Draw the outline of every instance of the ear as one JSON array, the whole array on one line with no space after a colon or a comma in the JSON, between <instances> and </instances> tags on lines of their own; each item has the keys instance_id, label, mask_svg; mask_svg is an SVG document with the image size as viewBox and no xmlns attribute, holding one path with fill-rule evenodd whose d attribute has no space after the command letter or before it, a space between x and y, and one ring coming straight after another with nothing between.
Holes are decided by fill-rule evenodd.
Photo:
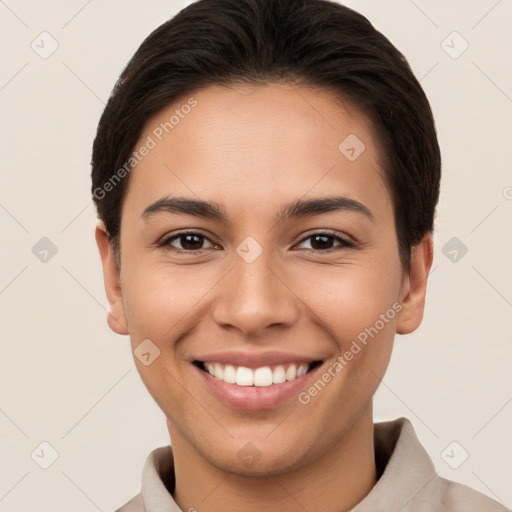
<instances>
[{"instance_id":1,"label":"ear","mask_svg":"<svg viewBox=\"0 0 512 512\"><path fill-rule=\"evenodd\" d=\"M422 322L424 311L427 283L433 259L433 242L431 233L427 233L418 244L412 247L411 252L411 263L409 272L404 276L400 298L401 296L402 309L397 316L397 328L396 332L399 334L407 334L416 330Z\"/></svg>"},{"instance_id":2,"label":"ear","mask_svg":"<svg viewBox=\"0 0 512 512\"><path fill-rule=\"evenodd\" d=\"M110 328L116 333L122 335L129 335L122 297L122 291L120 275L120 271L115 262L109 238L103 221L99 221L96 227L95 234L96 242L99 250L102 263L105 289L107 297L110 307L110 311L107 316L107 321Z\"/></svg>"}]
</instances>

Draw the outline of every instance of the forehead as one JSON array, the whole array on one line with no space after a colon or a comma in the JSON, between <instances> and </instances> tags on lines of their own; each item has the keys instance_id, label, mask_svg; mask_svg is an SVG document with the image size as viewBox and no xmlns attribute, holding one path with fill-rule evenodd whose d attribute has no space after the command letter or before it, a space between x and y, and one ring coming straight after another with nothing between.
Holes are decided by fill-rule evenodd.
<instances>
[{"instance_id":1,"label":"forehead","mask_svg":"<svg viewBox=\"0 0 512 512\"><path fill-rule=\"evenodd\" d=\"M310 194L315 196L337 193L385 207L389 205L390 198L379 163L379 152L370 121L353 106L337 101L325 91L277 83L265 85L208 86L180 99L159 112L148 121L135 149L147 144L152 147L132 170L125 204L135 201L140 209L166 194L194 196L221 202L229 201L233 207L251 206L254 214L256 205L265 210L274 200L295 198Z\"/></svg>"}]
</instances>

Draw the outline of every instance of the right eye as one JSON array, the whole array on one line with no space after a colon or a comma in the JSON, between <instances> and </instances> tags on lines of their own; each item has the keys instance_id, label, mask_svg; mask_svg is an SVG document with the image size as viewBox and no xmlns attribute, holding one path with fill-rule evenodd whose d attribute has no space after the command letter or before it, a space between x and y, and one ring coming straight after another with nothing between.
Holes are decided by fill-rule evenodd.
<instances>
[{"instance_id":1,"label":"right eye","mask_svg":"<svg viewBox=\"0 0 512 512\"><path fill-rule=\"evenodd\" d=\"M191 231L175 234L162 240L157 246L180 253L199 253L204 252L203 245L204 241L208 241L213 247L219 247L214 244L204 235L200 233ZM176 241L181 247L175 246Z\"/></svg>"}]
</instances>

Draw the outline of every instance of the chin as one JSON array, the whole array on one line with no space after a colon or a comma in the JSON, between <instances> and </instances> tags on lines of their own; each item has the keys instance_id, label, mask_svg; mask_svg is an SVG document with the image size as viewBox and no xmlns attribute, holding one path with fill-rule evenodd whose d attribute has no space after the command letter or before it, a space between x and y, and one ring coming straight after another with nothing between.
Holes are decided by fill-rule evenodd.
<instances>
[{"instance_id":1,"label":"chin","mask_svg":"<svg viewBox=\"0 0 512 512\"><path fill-rule=\"evenodd\" d=\"M300 461L302 454L297 452L297 446L302 443L292 443L293 451L288 448L278 441L276 446L269 446L269 441L263 441L254 443L250 441L245 442L241 447L224 447L220 452L213 454L209 451L206 453L203 452L203 457L220 470L241 476L253 477L276 476L294 470L300 465ZM293 459L289 454L293 452ZM234 454L234 456L226 456L229 454ZM258 449L257 445L263 448Z\"/></svg>"}]
</instances>

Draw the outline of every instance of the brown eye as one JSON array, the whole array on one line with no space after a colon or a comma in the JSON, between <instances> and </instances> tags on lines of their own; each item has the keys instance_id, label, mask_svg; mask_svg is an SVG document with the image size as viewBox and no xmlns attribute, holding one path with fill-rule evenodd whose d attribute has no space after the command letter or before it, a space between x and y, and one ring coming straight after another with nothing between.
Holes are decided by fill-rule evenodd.
<instances>
[{"instance_id":1,"label":"brown eye","mask_svg":"<svg viewBox=\"0 0 512 512\"><path fill-rule=\"evenodd\" d=\"M300 243L301 244L309 240L310 240L310 248L305 247L307 249L317 251L325 251L333 249L337 247L345 248L350 247L355 247L354 243L349 241L334 233L328 232L320 232L309 236L303 239ZM339 242L338 245L333 245L337 242Z\"/></svg>"},{"instance_id":2,"label":"brown eye","mask_svg":"<svg viewBox=\"0 0 512 512\"><path fill-rule=\"evenodd\" d=\"M160 247L164 247L172 250L175 249L179 252L188 252L201 251L204 249L203 245L206 240L211 246L216 247L208 239L208 238L201 234L196 232L183 232L164 239L159 245Z\"/></svg>"}]
</instances>

